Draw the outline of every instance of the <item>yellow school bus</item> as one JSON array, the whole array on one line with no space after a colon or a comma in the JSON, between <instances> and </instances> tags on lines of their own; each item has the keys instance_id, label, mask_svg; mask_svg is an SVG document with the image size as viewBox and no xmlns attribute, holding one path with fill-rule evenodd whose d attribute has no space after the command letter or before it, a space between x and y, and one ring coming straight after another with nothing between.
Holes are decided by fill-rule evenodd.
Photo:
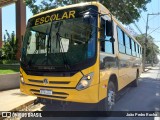
<instances>
[{"instance_id":1,"label":"yellow school bus","mask_svg":"<svg viewBox=\"0 0 160 120\"><path fill-rule=\"evenodd\" d=\"M24 38L21 56L20 79L20 90L25 94L47 99L63 101L68 101L82 103L103 104L105 110L111 110L115 103L116 93L130 83L134 86L138 85L138 78L142 70L142 50L141 46L124 28L103 5L98 2L87 2L85 3L75 4L46 11L38 14L29 19L28 22Z\"/></svg>"}]
</instances>

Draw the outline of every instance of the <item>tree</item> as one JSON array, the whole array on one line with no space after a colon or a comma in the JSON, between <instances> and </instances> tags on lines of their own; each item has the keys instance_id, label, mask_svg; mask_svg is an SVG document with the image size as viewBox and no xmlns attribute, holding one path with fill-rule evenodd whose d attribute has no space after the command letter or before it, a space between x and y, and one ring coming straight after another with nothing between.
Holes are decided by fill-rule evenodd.
<instances>
[{"instance_id":1,"label":"tree","mask_svg":"<svg viewBox=\"0 0 160 120\"><path fill-rule=\"evenodd\" d=\"M159 47L154 43L154 38L152 36L148 36L147 38L148 40L146 48L146 61L148 61L148 63L153 63L151 62L157 63L158 61L157 55L160 53ZM141 35L136 36L137 41L139 41L139 42L142 46L142 47L146 44L144 43L145 39L145 34L141 34Z\"/></svg>"},{"instance_id":2,"label":"tree","mask_svg":"<svg viewBox=\"0 0 160 120\"><path fill-rule=\"evenodd\" d=\"M99 0L102 4L106 6L116 18L120 20L122 23L127 24L134 23L132 22L138 21L138 20L140 17L140 13L147 10L146 8L146 4L150 2L151 0L118 0ZM42 0L41 3L37 3L37 0L24 0L26 4L31 10L33 14L36 14L40 12L55 8L59 6L70 5L68 4L73 4L81 2L85 2L94 1L92 0Z\"/></svg>"},{"instance_id":3,"label":"tree","mask_svg":"<svg viewBox=\"0 0 160 120\"><path fill-rule=\"evenodd\" d=\"M18 46L18 43L16 42L18 42L16 38L15 39L15 35L14 30L10 35L6 29L6 35L4 35L8 37L7 38L5 42L4 40L4 44L2 48L2 55L5 59L10 60L15 60L16 59L16 55Z\"/></svg>"}]
</instances>

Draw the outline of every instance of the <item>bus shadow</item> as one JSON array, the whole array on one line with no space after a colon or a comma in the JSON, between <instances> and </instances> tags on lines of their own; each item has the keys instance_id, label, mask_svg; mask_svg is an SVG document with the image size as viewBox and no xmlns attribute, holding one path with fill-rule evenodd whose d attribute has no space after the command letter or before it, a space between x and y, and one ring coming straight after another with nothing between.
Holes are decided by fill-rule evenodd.
<instances>
[{"instance_id":1,"label":"bus shadow","mask_svg":"<svg viewBox=\"0 0 160 120\"><path fill-rule=\"evenodd\" d=\"M130 84L126 86L121 90L117 93L116 99L116 103L117 102L124 96L128 93L133 89L135 88L133 86L132 88L132 83L130 83Z\"/></svg>"},{"instance_id":2,"label":"bus shadow","mask_svg":"<svg viewBox=\"0 0 160 120\"><path fill-rule=\"evenodd\" d=\"M48 100L41 102L44 106L40 109L43 111L96 111L97 105L95 104L87 104L83 103L69 102L59 101Z\"/></svg>"},{"instance_id":3,"label":"bus shadow","mask_svg":"<svg viewBox=\"0 0 160 120\"><path fill-rule=\"evenodd\" d=\"M159 97L158 97L160 93L159 88L160 90L160 79L155 79L148 77L144 77L146 78L141 78L139 79L139 83L138 87L131 87L131 84L128 85L120 91L118 92L117 96L117 100L115 105L113 111L141 111L139 110L145 111L154 111L158 108L158 104L157 104L160 99ZM151 99L144 100L144 98L148 98L148 97ZM134 106L131 105L134 104Z\"/></svg>"}]
</instances>

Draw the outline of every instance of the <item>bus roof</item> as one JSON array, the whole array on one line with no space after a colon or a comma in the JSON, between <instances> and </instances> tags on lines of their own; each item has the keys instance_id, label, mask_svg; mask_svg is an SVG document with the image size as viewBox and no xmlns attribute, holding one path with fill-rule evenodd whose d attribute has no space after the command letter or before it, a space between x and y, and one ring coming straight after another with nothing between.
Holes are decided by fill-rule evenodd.
<instances>
[{"instance_id":1,"label":"bus roof","mask_svg":"<svg viewBox=\"0 0 160 120\"><path fill-rule=\"evenodd\" d=\"M107 14L111 12L105 7L105 6L98 2L94 1L95 2L86 2L75 4L65 6L56 8L54 9L48 10L37 14L31 17L32 18L45 14L52 12L61 10L70 8L74 7L78 7L92 5L99 7L99 12L103 14ZM136 39L130 34L129 33L117 19L113 16L112 17L113 21L116 22L119 27L125 32L130 36L128 37L130 37L135 40L137 43L141 46L138 41L137 42Z\"/></svg>"},{"instance_id":2,"label":"bus roof","mask_svg":"<svg viewBox=\"0 0 160 120\"><path fill-rule=\"evenodd\" d=\"M61 7L60 7L53 9L42 12L35 15L30 18L36 17L40 15L46 14L52 12L65 9L74 7L78 7L90 5L95 5L96 6L103 5L101 3L97 2L83 2L85 3L81 3L69 5Z\"/></svg>"}]
</instances>

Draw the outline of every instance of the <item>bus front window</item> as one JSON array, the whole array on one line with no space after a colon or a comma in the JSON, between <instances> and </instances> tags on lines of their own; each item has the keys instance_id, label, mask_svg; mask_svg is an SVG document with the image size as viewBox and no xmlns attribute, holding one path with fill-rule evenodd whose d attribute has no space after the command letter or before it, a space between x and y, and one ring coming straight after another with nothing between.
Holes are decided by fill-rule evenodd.
<instances>
[{"instance_id":1,"label":"bus front window","mask_svg":"<svg viewBox=\"0 0 160 120\"><path fill-rule=\"evenodd\" d=\"M68 19L46 23L45 24L29 27L27 28L23 44L22 55L22 64L27 65L29 69L30 68L36 67L36 69L47 69L47 66L53 66L53 69L56 69L56 67L63 67L62 70L66 69L65 65L67 65L72 68L74 68L74 64L75 65L86 63L86 61L95 57L96 49L96 36L97 31L96 28L97 20L92 15L90 18L86 20L82 17L80 18Z\"/></svg>"}]
</instances>

